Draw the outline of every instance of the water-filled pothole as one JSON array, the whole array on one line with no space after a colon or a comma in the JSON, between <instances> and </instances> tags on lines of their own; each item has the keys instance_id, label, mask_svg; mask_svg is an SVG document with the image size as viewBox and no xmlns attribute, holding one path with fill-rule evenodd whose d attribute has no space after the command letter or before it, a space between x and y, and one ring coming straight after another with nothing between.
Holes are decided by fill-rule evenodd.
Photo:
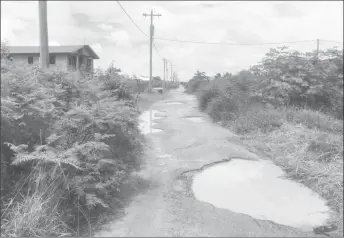
<instances>
[{"instance_id":1,"label":"water-filled pothole","mask_svg":"<svg viewBox=\"0 0 344 238\"><path fill-rule=\"evenodd\" d=\"M204 121L203 117L183 117L186 119L196 122L203 122Z\"/></svg>"},{"instance_id":2,"label":"water-filled pothole","mask_svg":"<svg viewBox=\"0 0 344 238\"><path fill-rule=\"evenodd\" d=\"M168 102L165 104L174 105L179 105L184 103L181 102Z\"/></svg>"},{"instance_id":3,"label":"water-filled pothole","mask_svg":"<svg viewBox=\"0 0 344 238\"><path fill-rule=\"evenodd\" d=\"M151 127L158 124L152 121L155 120L163 119L164 115L160 112L156 110L149 110L151 111L146 111L141 114L139 118L139 128L143 134L155 133L163 131L162 129L157 129Z\"/></svg>"},{"instance_id":4,"label":"water-filled pothole","mask_svg":"<svg viewBox=\"0 0 344 238\"><path fill-rule=\"evenodd\" d=\"M151 132L152 131L151 133L156 133L164 131L162 129L158 129L152 128Z\"/></svg>"},{"instance_id":5,"label":"water-filled pothole","mask_svg":"<svg viewBox=\"0 0 344 238\"><path fill-rule=\"evenodd\" d=\"M329 217L329 209L325 204L327 203L308 188L300 184L282 177L284 173L281 168L268 161L263 160L259 161L237 160L232 161L216 165L207 169L196 175L193 180L192 188L196 199L209 203L217 207L231 210L232 211L249 215L257 219L270 220L280 224L300 228L307 231L316 226L323 225Z\"/></svg>"}]
</instances>

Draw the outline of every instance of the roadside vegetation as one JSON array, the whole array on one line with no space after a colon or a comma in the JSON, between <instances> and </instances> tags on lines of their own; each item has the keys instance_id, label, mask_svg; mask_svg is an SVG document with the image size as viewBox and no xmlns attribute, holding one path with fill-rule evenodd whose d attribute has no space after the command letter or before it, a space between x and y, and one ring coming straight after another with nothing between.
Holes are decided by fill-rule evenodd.
<instances>
[{"instance_id":1,"label":"roadside vegetation","mask_svg":"<svg viewBox=\"0 0 344 238\"><path fill-rule=\"evenodd\" d=\"M336 224L338 228L338 234L343 235L343 51L335 48L320 52L317 58L314 52L303 53L291 51L284 47L270 50L259 64L233 75L229 73L218 74L213 77L206 76L204 72L197 71L192 79L185 85L186 91L197 95L200 109L210 115L212 119L236 133L246 145L257 153L270 158L278 165L284 169L288 177L301 182L327 200L333 214L329 224Z\"/></svg>"},{"instance_id":2,"label":"roadside vegetation","mask_svg":"<svg viewBox=\"0 0 344 238\"><path fill-rule=\"evenodd\" d=\"M52 69L42 71L36 66L19 65L7 60L6 44L1 43L1 237L72 236L91 233L92 227L107 214L114 212L123 203L118 197L121 185L125 183L132 171L139 170L144 149L144 138L138 128L139 112L135 95L135 89L131 88L128 80L118 74L118 70L111 65L106 71L98 70L92 75L71 73Z\"/></svg>"}]
</instances>

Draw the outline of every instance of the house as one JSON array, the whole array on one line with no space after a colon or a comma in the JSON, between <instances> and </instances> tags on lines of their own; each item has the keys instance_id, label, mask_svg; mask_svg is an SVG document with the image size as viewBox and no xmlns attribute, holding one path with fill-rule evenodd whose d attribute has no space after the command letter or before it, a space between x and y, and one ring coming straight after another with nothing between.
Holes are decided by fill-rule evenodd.
<instances>
[{"instance_id":1,"label":"house","mask_svg":"<svg viewBox=\"0 0 344 238\"><path fill-rule=\"evenodd\" d=\"M57 67L63 70L70 70L74 71L77 69L92 72L94 68L93 59L99 59L98 55L95 53L89 45L77 45L73 46L69 46L49 46L49 53L50 67ZM9 46L9 54L8 58L14 62L20 62L24 63L29 64L39 63L40 48L37 46Z\"/></svg>"}]
</instances>

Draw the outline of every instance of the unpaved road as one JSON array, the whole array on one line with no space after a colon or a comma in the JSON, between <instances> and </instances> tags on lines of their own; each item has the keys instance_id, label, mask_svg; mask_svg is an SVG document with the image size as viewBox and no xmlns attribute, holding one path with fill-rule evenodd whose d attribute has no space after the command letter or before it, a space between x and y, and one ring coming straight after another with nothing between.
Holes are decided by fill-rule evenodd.
<instances>
[{"instance_id":1,"label":"unpaved road","mask_svg":"<svg viewBox=\"0 0 344 238\"><path fill-rule=\"evenodd\" d=\"M153 127L165 130L159 133L148 134L149 146L145 159L145 164L139 174L148 184L148 188L135 196L125 210L125 215L102 227L100 231L96 232L95 236L109 237L130 236L254 236L314 236L314 234L306 233L297 229L277 224L273 222L254 219L248 215L236 213L223 209L216 208L210 204L196 200L193 196L190 186L192 178L192 173L181 173L191 170L196 170L205 165L226 159L230 156L257 160L257 156L234 142L236 137L229 131L215 124L204 114L198 111L196 97L183 93L183 87L171 92L165 100L153 104L151 109L162 111L163 118L154 122L158 123ZM196 122L185 117L198 116L203 117L204 121ZM181 102L181 104L169 104L169 102Z\"/></svg>"}]
</instances>

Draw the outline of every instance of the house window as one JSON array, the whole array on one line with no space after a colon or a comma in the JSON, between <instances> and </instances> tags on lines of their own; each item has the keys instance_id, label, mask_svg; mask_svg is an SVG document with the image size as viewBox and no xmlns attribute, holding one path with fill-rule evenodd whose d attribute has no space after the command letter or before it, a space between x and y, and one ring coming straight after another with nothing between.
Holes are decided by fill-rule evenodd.
<instances>
[{"instance_id":1,"label":"house window","mask_svg":"<svg viewBox=\"0 0 344 238\"><path fill-rule=\"evenodd\" d=\"M28 59L28 64L33 64L33 56L29 56Z\"/></svg>"},{"instance_id":2,"label":"house window","mask_svg":"<svg viewBox=\"0 0 344 238\"><path fill-rule=\"evenodd\" d=\"M56 56L53 56L53 55L49 57L50 63L51 64L56 64Z\"/></svg>"}]
</instances>

